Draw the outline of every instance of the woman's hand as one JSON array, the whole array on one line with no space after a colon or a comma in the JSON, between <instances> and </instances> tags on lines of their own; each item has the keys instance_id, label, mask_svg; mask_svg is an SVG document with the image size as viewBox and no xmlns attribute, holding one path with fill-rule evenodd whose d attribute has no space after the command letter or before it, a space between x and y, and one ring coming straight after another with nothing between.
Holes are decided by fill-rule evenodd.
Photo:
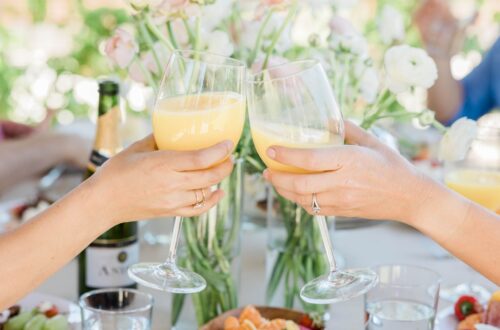
<instances>
[{"instance_id":1,"label":"woman's hand","mask_svg":"<svg viewBox=\"0 0 500 330\"><path fill-rule=\"evenodd\" d=\"M155 150L155 142L151 135L135 143L105 163L88 181L102 200L100 204L103 208L104 216L112 221L111 225L126 221L138 220L162 216L172 216L177 215L187 217L198 215L207 211L223 197L223 190L211 191L211 187L217 184L231 173L233 165L229 157L233 149L232 142L226 141L209 148L197 151L176 152ZM202 194L201 189L205 197L204 207L196 208L192 207L202 198Z\"/></svg>"},{"instance_id":2,"label":"woman's hand","mask_svg":"<svg viewBox=\"0 0 500 330\"><path fill-rule=\"evenodd\" d=\"M311 214L312 195L315 193L323 215L333 215L351 217L361 217L373 219L388 219L409 222L416 213L419 207L427 199L427 188L431 181L425 178L401 156L369 134L350 122L346 122L346 142L352 144L322 149L292 149L274 146L268 149L268 155L279 162L319 173L311 174L295 174L266 170L263 176L272 183L280 195L301 205Z\"/></svg>"}]
</instances>

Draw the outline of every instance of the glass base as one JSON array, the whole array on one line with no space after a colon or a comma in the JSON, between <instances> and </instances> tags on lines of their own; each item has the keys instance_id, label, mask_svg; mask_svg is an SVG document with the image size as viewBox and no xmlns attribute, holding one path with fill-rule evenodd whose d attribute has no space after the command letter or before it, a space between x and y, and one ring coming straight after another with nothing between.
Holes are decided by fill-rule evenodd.
<instances>
[{"instance_id":1,"label":"glass base","mask_svg":"<svg viewBox=\"0 0 500 330\"><path fill-rule=\"evenodd\" d=\"M367 292L375 286L378 282L378 277L375 272L369 269L354 269L339 271L318 277L305 285L301 290L300 295L305 302L313 304L329 304L337 302L349 300Z\"/></svg>"},{"instance_id":2,"label":"glass base","mask_svg":"<svg viewBox=\"0 0 500 330\"><path fill-rule=\"evenodd\" d=\"M185 294L196 293L204 290L207 284L204 278L197 274L186 269L180 268L174 263L140 263L132 266L128 269L129 276L138 283L144 286L167 292Z\"/></svg>"}]
</instances>

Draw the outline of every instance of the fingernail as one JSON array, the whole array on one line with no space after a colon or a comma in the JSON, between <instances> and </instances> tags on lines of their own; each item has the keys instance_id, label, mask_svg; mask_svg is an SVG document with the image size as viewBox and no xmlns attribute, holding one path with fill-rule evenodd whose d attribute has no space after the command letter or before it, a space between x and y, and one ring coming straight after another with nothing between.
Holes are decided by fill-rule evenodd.
<instances>
[{"instance_id":1,"label":"fingernail","mask_svg":"<svg viewBox=\"0 0 500 330\"><path fill-rule=\"evenodd\" d=\"M236 163L236 158L234 154L231 154L230 157L230 159L233 165Z\"/></svg>"},{"instance_id":2,"label":"fingernail","mask_svg":"<svg viewBox=\"0 0 500 330\"><path fill-rule=\"evenodd\" d=\"M268 169L265 169L263 172L263 177L265 180L269 180L269 173Z\"/></svg>"},{"instance_id":3,"label":"fingernail","mask_svg":"<svg viewBox=\"0 0 500 330\"><path fill-rule=\"evenodd\" d=\"M224 146L225 146L228 152L231 152L233 148L233 144L234 145L232 141L228 140L224 142Z\"/></svg>"},{"instance_id":4,"label":"fingernail","mask_svg":"<svg viewBox=\"0 0 500 330\"><path fill-rule=\"evenodd\" d=\"M267 149L267 154L270 158L274 159L276 156L276 150L273 148L271 147Z\"/></svg>"}]
</instances>

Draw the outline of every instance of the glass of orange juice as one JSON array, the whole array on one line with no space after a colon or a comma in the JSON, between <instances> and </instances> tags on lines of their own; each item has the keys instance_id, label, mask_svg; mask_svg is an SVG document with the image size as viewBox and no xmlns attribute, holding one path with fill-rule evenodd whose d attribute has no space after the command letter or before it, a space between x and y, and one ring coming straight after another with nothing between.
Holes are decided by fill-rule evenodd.
<instances>
[{"instance_id":1,"label":"glass of orange juice","mask_svg":"<svg viewBox=\"0 0 500 330\"><path fill-rule=\"evenodd\" d=\"M466 197L500 215L500 118L499 122L484 120L489 117L494 118L500 117L500 114L497 113L488 115L478 121L478 134L467 153L465 159L455 162L446 164L445 179L446 185L457 192Z\"/></svg>"},{"instance_id":2,"label":"glass of orange juice","mask_svg":"<svg viewBox=\"0 0 500 330\"><path fill-rule=\"evenodd\" d=\"M500 215L500 113L490 113L478 120L478 133L464 159L456 162L450 162L445 164L445 175L444 180L446 185L453 190L465 197ZM456 301L459 296L466 294L475 296L485 300L489 299L490 294L486 289L479 285L470 282L461 284L448 288L443 288L441 294L442 298L452 301Z\"/></svg>"},{"instance_id":3,"label":"glass of orange juice","mask_svg":"<svg viewBox=\"0 0 500 330\"><path fill-rule=\"evenodd\" d=\"M338 106L324 70L319 62L312 60L304 60L276 66L255 74L249 80L248 94L251 131L256 150L268 168L278 171L301 174L314 174L307 170L279 163L267 157L267 149L272 146L282 146L291 148L312 149L329 148L344 144L344 126L341 112ZM377 274L369 269L338 269L335 258L325 216L320 215L320 205L315 204L315 194L311 194L312 210L318 225L329 266L329 272L305 284L301 290L300 295L305 302L316 304L326 304L350 299L367 292L377 284Z\"/></svg>"},{"instance_id":4,"label":"glass of orange juice","mask_svg":"<svg viewBox=\"0 0 500 330\"><path fill-rule=\"evenodd\" d=\"M156 100L152 117L154 138L157 146L160 150L191 151L209 147L228 139L232 140L236 147L244 127L246 103L244 91L245 84L246 68L243 62L222 56L203 52L187 51L178 51L173 53L166 67ZM176 263L176 252L182 224L182 217L178 216L175 220L167 261L160 263L139 263L129 268L129 276L142 285L174 293L193 293L201 291L207 286L204 277L189 270L179 267ZM204 187L192 191L196 199L195 208L202 206L205 200Z\"/></svg>"}]
</instances>

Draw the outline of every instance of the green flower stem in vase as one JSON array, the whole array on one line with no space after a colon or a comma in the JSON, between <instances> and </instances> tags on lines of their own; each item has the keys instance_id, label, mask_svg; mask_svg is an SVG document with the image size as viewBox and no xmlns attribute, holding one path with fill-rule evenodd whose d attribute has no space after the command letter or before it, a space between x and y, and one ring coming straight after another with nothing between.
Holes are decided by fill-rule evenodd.
<instances>
[{"instance_id":1,"label":"green flower stem in vase","mask_svg":"<svg viewBox=\"0 0 500 330\"><path fill-rule=\"evenodd\" d=\"M304 284L328 271L318 226L313 216L309 214L298 205L270 192L268 201L268 233L267 276L268 280L266 298L267 304L288 308L300 308L309 313L323 315L327 310L329 306L308 304L301 300L299 294L301 289Z\"/></svg>"},{"instance_id":2,"label":"green flower stem in vase","mask_svg":"<svg viewBox=\"0 0 500 330\"><path fill-rule=\"evenodd\" d=\"M176 294L173 298L172 315L172 325L177 329L192 329L197 327L187 318L192 318L191 309L196 317L196 322L199 327L225 311L238 307L238 284L240 268L239 262L240 246L240 228L242 205L244 163L243 160L237 160L233 172L230 177L224 180L219 187L225 191L226 195L220 203L205 214L184 220L183 228L186 249L181 254L179 262L182 266L201 275L207 281L207 288L203 291L189 296ZM193 305L188 309L188 301Z\"/></svg>"}]
</instances>

